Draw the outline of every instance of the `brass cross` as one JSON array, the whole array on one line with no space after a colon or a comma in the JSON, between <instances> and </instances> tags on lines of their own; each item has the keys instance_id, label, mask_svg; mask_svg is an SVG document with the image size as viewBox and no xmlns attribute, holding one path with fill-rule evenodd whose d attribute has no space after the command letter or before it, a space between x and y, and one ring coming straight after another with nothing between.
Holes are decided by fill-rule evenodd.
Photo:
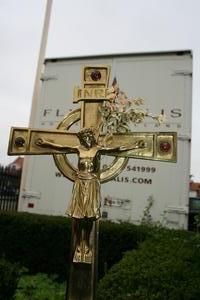
<instances>
[{"instance_id":1,"label":"brass cross","mask_svg":"<svg viewBox=\"0 0 200 300\"><path fill-rule=\"evenodd\" d=\"M74 103L81 102L81 108L70 113L65 117L54 131L50 130L23 128L11 128L8 155L33 155L52 154L56 165L63 175L74 182L71 202L66 213L72 217L72 223L73 237L71 255L71 268L68 289L68 300L76 299L91 300L95 298L95 294L98 235L98 222L100 215L100 183L106 182L112 179L120 173L126 165L129 158L146 159L172 162L176 162L176 153L177 135L173 132L134 132L121 134L117 133L113 134L112 138L107 145L105 142L105 135L100 132L101 126L101 116L99 109L104 101L109 101L109 96L111 91L108 87L110 67L105 65L83 66L82 79L84 85L80 88L75 86L74 93ZM113 155L115 158L113 162L106 170L101 170L100 165L100 154ZM78 168L71 165L66 154L76 153L78 156ZM70 126L81 120L81 129L78 133L70 131Z\"/></svg>"}]
</instances>

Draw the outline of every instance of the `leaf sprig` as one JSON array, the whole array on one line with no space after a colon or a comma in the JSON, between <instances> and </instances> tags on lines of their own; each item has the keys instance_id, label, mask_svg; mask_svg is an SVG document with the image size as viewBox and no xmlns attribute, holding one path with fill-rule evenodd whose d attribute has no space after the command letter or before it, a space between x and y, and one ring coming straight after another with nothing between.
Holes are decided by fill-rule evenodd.
<instances>
[{"instance_id":1,"label":"leaf sprig","mask_svg":"<svg viewBox=\"0 0 200 300\"><path fill-rule=\"evenodd\" d=\"M130 123L136 124L143 123L144 119L148 117L154 120L160 124L164 122L165 118L164 114L154 115L147 110L139 107L144 104L144 99L140 98L128 98L126 94L122 91L118 87L116 79L114 79L112 87L108 91L107 99L110 101L105 101L103 105L100 109L102 120L102 131L108 134L117 133L121 132L121 133L130 131Z\"/></svg>"}]
</instances>

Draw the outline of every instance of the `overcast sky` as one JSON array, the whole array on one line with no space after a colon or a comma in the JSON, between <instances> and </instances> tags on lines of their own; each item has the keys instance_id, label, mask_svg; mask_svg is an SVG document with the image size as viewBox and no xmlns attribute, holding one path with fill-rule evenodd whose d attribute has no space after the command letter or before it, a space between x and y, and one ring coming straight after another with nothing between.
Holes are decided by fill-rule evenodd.
<instances>
[{"instance_id":1,"label":"overcast sky","mask_svg":"<svg viewBox=\"0 0 200 300\"><path fill-rule=\"evenodd\" d=\"M200 157L199 153L200 145L200 107L199 103L200 95L200 37L199 33L200 23L200 0L92 0L75 0L71 1L61 0L54 0L53 5L47 48L46 57L61 57L96 54L145 52L189 49L193 50L193 86L192 149L191 172L200 182ZM0 64L1 68L0 77L0 163L5 165L14 158L6 156L9 131L10 126L27 126L29 118L37 61L46 4L46 0L0 0Z\"/></svg>"}]
</instances>

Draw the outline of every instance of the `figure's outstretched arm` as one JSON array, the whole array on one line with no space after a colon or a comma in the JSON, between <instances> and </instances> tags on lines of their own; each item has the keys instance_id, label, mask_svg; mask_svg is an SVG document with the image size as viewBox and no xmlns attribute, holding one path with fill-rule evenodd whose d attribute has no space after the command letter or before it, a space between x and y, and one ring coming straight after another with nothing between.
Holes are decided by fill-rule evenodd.
<instances>
[{"instance_id":1,"label":"figure's outstretched arm","mask_svg":"<svg viewBox=\"0 0 200 300\"><path fill-rule=\"evenodd\" d=\"M147 148L147 144L144 140L140 140L138 141L133 144L129 144L121 146L120 146L118 150L121 151L125 151L137 149L143 149Z\"/></svg>"},{"instance_id":2,"label":"figure's outstretched arm","mask_svg":"<svg viewBox=\"0 0 200 300\"><path fill-rule=\"evenodd\" d=\"M46 140L42 138L38 138L35 142L36 145L42 147L49 147L54 149L58 149L67 150L77 149L77 147L74 147L57 144L50 140Z\"/></svg>"},{"instance_id":3,"label":"figure's outstretched arm","mask_svg":"<svg viewBox=\"0 0 200 300\"><path fill-rule=\"evenodd\" d=\"M126 144L121 146L115 147L110 146L112 145L105 146L101 149L104 151L114 151L112 150L121 151L125 151L137 149L143 149L147 148L147 143L143 140L139 140L134 143L130 144Z\"/></svg>"}]
</instances>

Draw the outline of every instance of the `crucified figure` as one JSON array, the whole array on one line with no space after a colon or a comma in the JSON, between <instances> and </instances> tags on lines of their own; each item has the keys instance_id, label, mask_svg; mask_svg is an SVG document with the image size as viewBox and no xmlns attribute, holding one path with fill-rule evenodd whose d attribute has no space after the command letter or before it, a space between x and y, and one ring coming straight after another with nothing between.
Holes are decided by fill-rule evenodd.
<instances>
[{"instance_id":1,"label":"crucified figure","mask_svg":"<svg viewBox=\"0 0 200 300\"><path fill-rule=\"evenodd\" d=\"M90 245L90 236L94 221L100 218L100 191L99 166L98 162L101 151L111 151L115 150L120 151L125 151L135 149L140 149L145 148L145 144L142 140L131 144L115 148L107 146L103 142L103 145L98 144L94 131L90 128L86 128L77 133L80 143L72 148L78 153L78 168L72 192L72 198L66 213L69 216L75 220L73 229L75 237L75 249L73 258L73 262L82 263L92 263L92 253ZM40 138L35 141L35 144L41 147L50 147L58 149L69 149L69 147L57 144L52 141L46 140Z\"/></svg>"}]
</instances>

